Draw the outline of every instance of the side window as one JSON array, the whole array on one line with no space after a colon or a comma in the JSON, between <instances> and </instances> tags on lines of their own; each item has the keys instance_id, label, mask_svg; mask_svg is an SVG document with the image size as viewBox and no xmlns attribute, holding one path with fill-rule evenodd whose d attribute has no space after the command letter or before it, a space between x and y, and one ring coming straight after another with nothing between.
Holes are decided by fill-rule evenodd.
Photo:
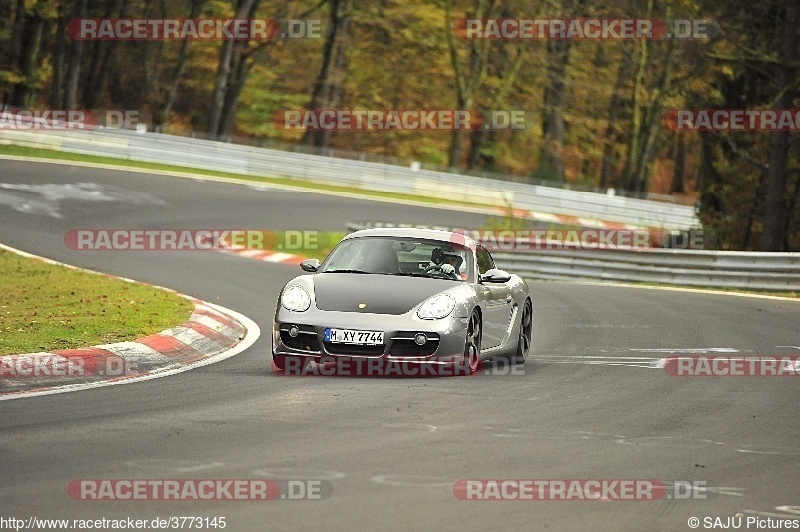
<instances>
[{"instance_id":1,"label":"side window","mask_svg":"<svg viewBox=\"0 0 800 532\"><path fill-rule=\"evenodd\" d=\"M490 269L495 268L494 262L491 256L487 250L483 246L478 245L476 249L476 256L479 272L481 274L483 274Z\"/></svg>"}]
</instances>

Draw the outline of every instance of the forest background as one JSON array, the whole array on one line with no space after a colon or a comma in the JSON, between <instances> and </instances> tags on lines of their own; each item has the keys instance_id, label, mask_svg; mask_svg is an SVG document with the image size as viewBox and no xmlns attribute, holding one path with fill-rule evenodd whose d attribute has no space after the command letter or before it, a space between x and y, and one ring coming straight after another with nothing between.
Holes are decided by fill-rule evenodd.
<instances>
[{"instance_id":1,"label":"forest background","mask_svg":"<svg viewBox=\"0 0 800 532\"><path fill-rule=\"evenodd\" d=\"M133 109L148 117L151 131L323 153L347 153L404 165L416 160L428 167L506 179L573 187L696 205L705 233L705 247L735 250L800 251L800 131L678 131L665 126L665 114L682 109L799 109L800 101L800 2L793 0L624 0L611 5L604 0L154 0L5 0L0 3L0 87L3 109ZM319 38L248 40L72 40L67 29L71 19L84 18L247 18L319 21ZM526 40L464 39L453 27L463 18L524 18L528 19L633 18L709 21L714 32L707 38L671 39L530 39ZM513 130L437 131L410 130L318 131L277 128L271 118L282 111L315 109L414 110L462 109L524 111L525 128Z\"/></svg>"}]
</instances>

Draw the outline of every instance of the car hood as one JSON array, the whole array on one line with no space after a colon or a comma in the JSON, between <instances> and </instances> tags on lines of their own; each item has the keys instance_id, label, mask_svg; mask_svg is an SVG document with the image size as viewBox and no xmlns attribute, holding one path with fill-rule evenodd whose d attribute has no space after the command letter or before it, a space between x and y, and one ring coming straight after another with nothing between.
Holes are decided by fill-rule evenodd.
<instances>
[{"instance_id":1,"label":"car hood","mask_svg":"<svg viewBox=\"0 0 800 532\"><path fill-rule=\"evenodd\" d=\"M445 290L459 286L459 282L441 279L370 274L334 273L322 273L314 275L314 289L317 306L320 310L401 315L409 311L429 297Z\"/></svg>"}]
</instances>

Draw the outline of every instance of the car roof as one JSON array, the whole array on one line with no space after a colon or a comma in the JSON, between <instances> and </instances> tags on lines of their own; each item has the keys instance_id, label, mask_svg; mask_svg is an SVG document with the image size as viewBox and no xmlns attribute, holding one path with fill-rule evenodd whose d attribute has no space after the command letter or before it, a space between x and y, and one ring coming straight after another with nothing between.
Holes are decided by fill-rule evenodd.
<instances>
[{"instance_id":1,"label":"car roof","mask_svg":"<svg viewBox=\"0 0 800 532\"><path fill-rule=\"evenodd\" d=\"M373 228L356 231L345 236L344 239L350 239L364 237L383 237L416 238L441 241L444 242L463 245L471 249L475 250L475 241L470 237L463 234L464 233L433 229L408 227L399 227L391 228L386 227L382 228Z\"/></svg>"}]
</instances>

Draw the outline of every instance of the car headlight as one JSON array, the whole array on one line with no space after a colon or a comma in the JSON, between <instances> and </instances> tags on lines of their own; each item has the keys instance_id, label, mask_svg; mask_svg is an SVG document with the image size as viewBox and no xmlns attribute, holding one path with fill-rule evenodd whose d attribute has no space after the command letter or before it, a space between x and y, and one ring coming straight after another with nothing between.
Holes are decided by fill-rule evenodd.
<instances>
[{"instance_id":1,"label":"car headlight","mask_svg":"<svg viewBox=\"0 0 800 532\"><path fill-rule=\"evenodd\" d=\"M417 312L417 316L422 319L439 319L445 317L451 313L455 306L455 300L450 296L446 294L441 294L431 298L424 302Z\"/></svg>"},{"instance_id":2,"label":"car headlight","mask_svg":"<svg viewBox=\"0 0 800 532\"><path fill-rule=\"evenodd\" d=\"M295 285L287 288L283 291L281 298L281 303L284 308L291 311L300 312L306 311L310 306L311 300L310 296L306 290L299 286Z\"/></svg>"}]
</instances>

